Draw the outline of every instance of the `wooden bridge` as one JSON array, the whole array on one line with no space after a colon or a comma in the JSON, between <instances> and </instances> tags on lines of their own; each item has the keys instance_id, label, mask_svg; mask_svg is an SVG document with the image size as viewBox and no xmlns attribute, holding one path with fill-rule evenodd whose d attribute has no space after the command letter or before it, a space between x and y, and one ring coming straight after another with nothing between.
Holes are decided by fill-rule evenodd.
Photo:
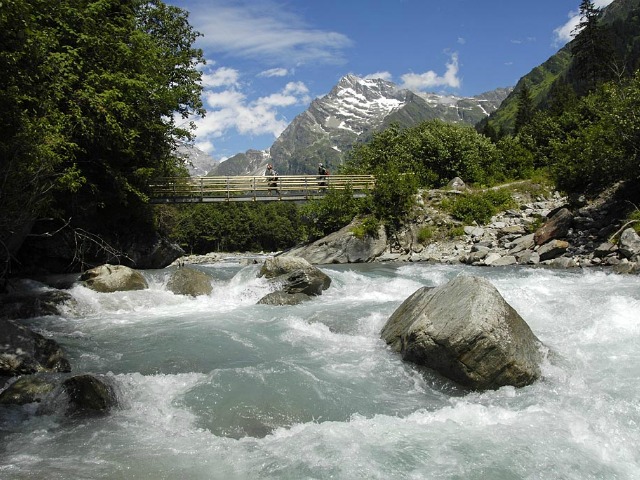
<instances>
[{"instance_id":1,"label":"wooden bridge","mask_svg":"<svg viewBox=\"0 0 640 480\"><path fill-rule=\"evenodd\" d=\"M350 188L355 198L364 197L367 191L372 190L375 185L375 178L370 175L287 176L279 175L275 179L263 176L234 176L175 178L162 178L151 185L150 203L197 203L220 202L265 201L304 201L324 197L329 189L342 190Z\"/></svg>"}]
</instances>

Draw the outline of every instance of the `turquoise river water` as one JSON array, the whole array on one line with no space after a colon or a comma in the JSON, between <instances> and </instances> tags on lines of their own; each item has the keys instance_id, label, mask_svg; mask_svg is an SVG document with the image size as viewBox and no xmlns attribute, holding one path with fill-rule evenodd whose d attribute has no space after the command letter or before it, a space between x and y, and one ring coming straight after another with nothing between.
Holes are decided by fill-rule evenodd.
<instances>
[{"instance_id":1,"label":"turquoise river water","mask_svg":"<svg viewBox=\"0 0 640 480\"><path fill-rule=\"evenodd\" d=\"M333 281L331 288L304 305L279 307L255 304L271 287L256 275L258 267L223 262L195 267L211 274L214 291L208 296L192 298L171 294L165 287L170 269L144 272L150 284L149 290L101 294L77 285L69 291L78 302L61 315L30 319L28 325L63 345L74 371L107 374L116 384L120 405L108 415L95 418L66 418L63 414L33 415L34 405L0 411L0 479L634 479L640 476L640 276L623 276L600 271L562 271L542 269L487 268L420 264L374 264L320 267ZM441 285L461 272L487 277L557 357L543 366L543 379L521 390L508 387L482 393L464 391L429 371L404 362L378 337L381 329L396 307L419 287Z\"/></svg>"}]
</instances>

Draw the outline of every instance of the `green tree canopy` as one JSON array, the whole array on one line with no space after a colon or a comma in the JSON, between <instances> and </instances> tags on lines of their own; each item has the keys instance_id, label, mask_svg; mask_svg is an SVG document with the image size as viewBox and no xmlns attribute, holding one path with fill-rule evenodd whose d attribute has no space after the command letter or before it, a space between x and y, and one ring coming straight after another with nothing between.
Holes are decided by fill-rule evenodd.
<instances>
[{"instance_id":1,"label":"green tree canopy","mask_svg":"<svg viewBox=\"0 0 640 480\"><path fill-rule=\"evenodd\" d=\"M191 47L198 35L189 24L186 12L156 0L3 0L0 9L0 105L4 112L0 119L0 153L2 160L0 167L0 209L3 213L1 242L7 245L20 227L41 216L71 219L71 224L109 231L123 218L139 216L145 197L145 187L151 177L175 171L172 153L176 140L189 137L190 129L180 124L192 114L202 114L200 74L196 67L203 62L202 51Z\"/></svg>"}]
</instances>

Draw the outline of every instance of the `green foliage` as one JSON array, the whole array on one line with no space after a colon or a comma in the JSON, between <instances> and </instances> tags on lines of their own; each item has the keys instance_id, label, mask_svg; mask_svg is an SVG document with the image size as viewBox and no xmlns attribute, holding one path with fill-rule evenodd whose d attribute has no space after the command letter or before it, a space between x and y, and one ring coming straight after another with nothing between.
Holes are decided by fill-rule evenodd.
<instances>
[{"instance_id":1,"label":"green foliage","mask_svg":"<svg viewBox=\"0 0 640 480\"><path fill-rule=\"evenodd\" d=\"M496 149L488 138L479 134L471 127L433 120L402 130L396 124L383 132L375 134L369 143L356 145L351 153L345 168L345 172L360 173L370 173L387 170L393 166L401 174L412 174L416 176L417 185L442 187L457 175L468 183L491 183L501 176Z\"/></svg>"},{"instance_id":2,"label":"green foliage","mask_svg":"<svg viewBox=\"0 0 640 480\"><path fill-rule=\"evenodd\" d=\"M515 204L513 198L508 190L497 189L482 192L462 194L450 199L443 201L442 206L455 218L467 224L486 224L490 221L491 217L499 211L509 208Z\"/></svg>"},{"instance_id":3,"label":"green foliage","mask_svg":"<svg viewBox=\"0 0 640 480\"><path fill-rule=\"evenodd\" d=\"M498 154L499 162L502 167L502 174L507 179L518 179L527 178L533 174L534 168L534 154L518 140L510 136L506 136L499 140L496 146Z\"/></svg>"},{"instance_id":4,"label":"green foliage","mask_svg":"<svg viewBox=\"0 0 640 480\"><path fill-rule=\"evenodd\" d=\"M640 86L640 72L622 84L612 83L603 85L595 92L585 97L573 108L558 118L559 123L565 132L565 139L552 141L551 163L558 186L569 192L590 190L597 191L619 180L632 180L640 177L640 158L638 154L640 142Z\"/></svg>"},{"instance_id":5,"label":"green foliage","mask_svg":"<svg viewBox=\"0 0 640 480\"><path fill-rule=\"evenodd\" d=\"M601 81L610 79L610 68L614 53L610 41L609 32L600 22L602 12L591 0L582 0L580 6L580 21L573 32L575 38L570 47L573 59L569 75L574 81L576 91L584 93L594 90Z\"/></svg>"},{"instance_id":6,"label":"green foliage","mask_svg":"<svg viewBox=\"0 0 640 480\"><path fill-rule=\"evenodd\" d=\"M430 226L425 226L420 229L417 236L417 239L419 243L424 244L428 243L434 236L435 235L434 228Z\"/></svg>"},{"instance_id":7,"label":"green foliage","mask_svg":"<svg viewBox=\"0 0 640 480\"><path fill-rule=\"evenodd\" d=\"M447 234L449 238L455 239L455 238L463 236L465 234L463 226L453 226L448 230Z\"/></svg>"},{"instance_id":8,"label":"green foliage","mask_svg":"<svg viewBox=\"0 0 640 480\"><path fill-rule=\"evenodd\" d=\"M380 225L380 223L378 219L372 216L366 216L361 222L352 228L352 232L356 238L362 240L368 237L377 238Z\"/></svg>"},{"instance_id":9,"label":"green foliage","mask_svg":"<svg viewBox=\"0 0 640 480\"><path fill-rule=\"evenodd\" d=\"M523 127L531 121L534 115L534 106L531 91L527 82L523 81L517 95L517 109L515 121L515 133L517 134L520 130Z\"/></svg>"},{"instance_id":10,"label":"green foliage","mask_svg":"<svg viewBox=\"0 0 640 480\"><path fill-rule=\"evenodd\" d=\"M627 217L627 222L633 222L632 227L637 233L640 233L640 210L636 209Z\"/></svg>"},{"instance_id":11,"label":"green foliage","mask_svg":"<svg viewBox=\"0 0 640 480\"><path fill-rule=\"evenodd\" d=\"M304 231L304 235L307 240L314 240L336 231L349 224L360 211L361 202L357 199L353 198L353 193L351 189L338 190L329 188L325 197L317 200L311 201L303 205L300 210Z\"/></svg>"},{"instance_id":12,"label":"green foliage","mask_svg":"<svg viewBox=\"0 0 640 480\"><path fill-rule=\"evenodd\" d=\"M410 213L415 201L415 195L417 192L417 182L416 176L408 173L404 174L399 172L395 166L390 165L383 170L381 169L376 172L376 185L371 195L373 212L376 217L385 223L388 230L393 231L397 230Z\"/></svg>"},{"instance_id":13,"label":"green foliage","mask_svg":"<svg viewBox=\"0 0 640 480\"><path fill-rule=\"evenodd\" d=\"M183 246L187 252L202 254L214 251L276 251L291 247L302 239L301 234L302 228L300 215L297 206L290 202L270 202L246 204L233 202L226 204L202 204L167 207L163 206L157 208L156 216L162 223L161 227L175 241Z\"/></svg>"},{"instance_id":14,"label":"green foliage","mask_svg":"<svg viewBox=\"0 0 640 480\"><path fill-rule=\"evenodd\" d=\"M175 163L172 152L176 139L189 137L189 131L178 125L174 119L202 113L199 63L203 62L202 51L191 47L198 35L188 23L186 12L157 0L8 0L0 3L0 106L4 114L0 116L0 177L3 187L0 191L0 208L3 212L3 231L10 231L27 221L43 216L71 219L71 226L113 236L130 232L148 218L145 204L147 184L150 178L174 172ZM0 243L8 240L0 235Z\"/></svg>"}]
</instances>

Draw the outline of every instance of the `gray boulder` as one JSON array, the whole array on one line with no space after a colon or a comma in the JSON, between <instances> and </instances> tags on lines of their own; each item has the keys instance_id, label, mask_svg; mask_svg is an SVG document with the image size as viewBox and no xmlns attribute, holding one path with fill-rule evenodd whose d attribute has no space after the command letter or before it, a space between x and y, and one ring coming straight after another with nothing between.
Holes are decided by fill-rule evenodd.
<instances>
[{"instance_id":1,"label":"gray boulder","mask_svg":"<svg viewBox=\"0 0 640 480\"><path fill-rule=\"evenodd\" d=\"M300 303L304 297L319 295L331 285L331 278L302 258L278 256L266 259L259 272L257 277L264 277L270 280L279 287L277 291L262 299L257 303L282 304L294 304L290 302ZM284 295L292 295L295 297L288 297ZM275 293L281 294L276 297Z\"/></svg>"},{"instance_id":2,"label":"gray boulder","mask_svg":"<svg viewBox=\"0 0 640 480\"><path fill-rule=\"evenodd\" d=\"M502 297L492 284L484 278L468 276L458 276L447 284L434 288L423 287L410 296L391 316L381 332L381 337L407 361L432 368L444 376L468 388L480 390L494 389L507 385L522 387L530 384L540 377L541 343L521 317Z\"/></svg>"},{"instance_id":3,"label":"gray boulder","mask_svg":"<svg viewBox=\"0 0 640 480\"><path fill-rule=\"evenodd\" d=\"M352 231L361 224L360 220L354 220L353 222L340 230L310 244L294 248L283 254L282 256L291 256L304 258L312 264L336 264L369 262L379 256L385 251L387 244L387 238L384 226L380 226L376 237L367 236L359 239Z\"/></svg>"},{"instance_id":4,"label":"gray boulder","mask_svg":"<svg viewBox=\"0 0 640 480\"><path fill-rule=\"evenodd\" d=\"M37 333L10 320L0 320L0 376L14 376L39 372L70 372L70 365L61 348L54 340L48 339Z\"/></svg>"},{"instance_id":5,"label":"gray boulder","mask_svg":"<svg viewBox=\"0 0 640 480\"><path fill-rule=\"evenodd\" d=\"M98 292L105 293L109 293L119 291L125 291L140 290L148 288L148 284L141 273L128 267L121 265L112 265L107 264L85 271L80 278L84 285Z\"/></svg>"},{"instance_id":6,"label":"gray boulder","mask_svg":"<svg viewBox=\"0 0 640 480\"><path fill-rule=\"evenodd\" d=\"M547 243L543 245L538 249L538 253L541 261L550 260L560 256L564 254L567 250L569 246L568 242L561 240L552 240Z\"/></svg>"},{"instance_id":7,"label":"gray boulder","mask_svg":"<svg viewBox=\"0 0 640 480\"><path fill-rule=\"evenodd\" d=\"M211 278L205 273L196 269L188 267L184 267L176 270L171 276L167 284L167 288L174 293L180 295L187 295L191 296L208 295L212 292Z\"/></svg>"},{"instance_id":8,"label":"gray boulder","mask_svg":"<svg viewBox=\"0 0 640 480\"><path fill-rule=\"evenodd\" d=\"M622 232L619 243L619 250L622 255L626 258L631 258L640 255L640 237L633 228L627 228Z\"/></svg>"}]
</instances>

